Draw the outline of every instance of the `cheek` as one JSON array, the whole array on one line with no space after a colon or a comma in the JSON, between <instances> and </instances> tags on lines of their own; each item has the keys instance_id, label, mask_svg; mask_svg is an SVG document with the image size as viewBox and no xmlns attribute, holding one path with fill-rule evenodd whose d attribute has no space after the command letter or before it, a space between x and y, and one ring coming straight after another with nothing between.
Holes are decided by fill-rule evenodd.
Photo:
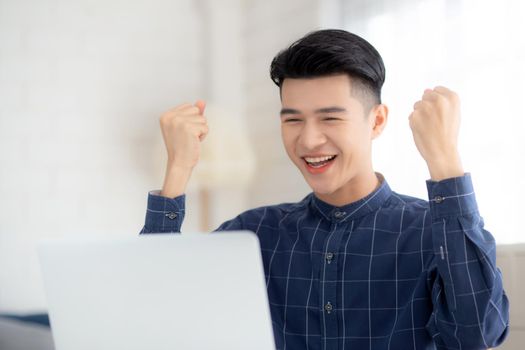
<instances>
[{"instance_id":1,"label":"cheek","mask_svg":"<svg viewBox=\"0 0 525 350\"><path fill-rule=\"evenodd\" d=\"M283 131L285 130L281 130L281 138L284 146L288 154L293 153L295 146L295 137L291 131L289 130Z\"/></svg>"},{"instance_id":2,"label":"cheek","mask_svg":"<svg viewBox=\"0 0 525 350\"><path fill-rule=\"evenodd\" d=\"M358 135L353 134L339 134L331 139L338 152L342 155L342 159L346 167L350 163L362 158L366 151L366 140Z\"/></svg>"},{"instance_id":3,"label":"cheek","mask_svg":"<svg viewBox=\"0 0 525 350\"><path fill-rule=\"evenodd\" d=\"M347 152L350 154L355 145L354 145L358 140L355 140L353 135L346 130L338 130L331 132L328 136L333 146L335 146L339 152L342 152L344 156Z\"/></svg>"}]
</instances>

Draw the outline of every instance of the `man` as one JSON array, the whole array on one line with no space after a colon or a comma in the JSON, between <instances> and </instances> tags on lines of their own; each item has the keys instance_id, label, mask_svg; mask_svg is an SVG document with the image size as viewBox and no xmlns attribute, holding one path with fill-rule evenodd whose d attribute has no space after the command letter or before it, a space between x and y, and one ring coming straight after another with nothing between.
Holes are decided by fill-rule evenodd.
<instances>
[{"instance_id":1,"label":"man","mask_svg":"<svg viewBox=\"0 0 525 350\"><path fill-rule=\"evenodd\" d=\"M271 78L279 86L282 108L280 113L282 137L287 154L301 172L313 192L297 203L289 203L252 209L221 225L217 230L252 230L260 240L276 344L279 349L484 349L501 344L508 331L508 301L502 287L501 275L495 264L495 242L478 211L470 175L463 170L457 146L460 117L459 97L444 86L425 90L409 118L415 144L428 166L431 178L427 183L429 202L392 191L383 175L373 170L371 159L372 140L381 134L387 123L388 109L381 101L380 93L385 77L385 69L379 53L364 39L342 30L321 30L310 33L279 53L271 63ZM192 170L199 160L200 143L208 133L202 100L194 104L183 104L165 113L160 120L168 155L166 176L162 192L150 192L145 226L141 232L179 232L184 214L184 192Z\"/></svg>"}]
</instances>

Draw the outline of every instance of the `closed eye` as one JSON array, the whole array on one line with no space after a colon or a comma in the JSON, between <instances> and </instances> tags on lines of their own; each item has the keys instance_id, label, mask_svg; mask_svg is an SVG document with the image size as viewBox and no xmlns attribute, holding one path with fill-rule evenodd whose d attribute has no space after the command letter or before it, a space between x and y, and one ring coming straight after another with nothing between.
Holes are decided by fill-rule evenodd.
<instances>
[{"instance_id":1,"label":"closed eye","mask_svg":"<svg viewBox=\"0 0 525 350\"><path fill-rule=\"evenodd\" d=\"M324 118L324 120L329 121L341 120L339 119L341 118L331 117L328 117Z\"/></svg>"},{"instance_id":2,"label":"closed eye","mask_svg":"<svg viewBox=\"0 0 525 350\"><path fill-rule=\"evenodd\" d=\"M297 122L301 120L297 118L289 118L284 120L285 123L292 122Z\"/></svg>"}]
</instances>

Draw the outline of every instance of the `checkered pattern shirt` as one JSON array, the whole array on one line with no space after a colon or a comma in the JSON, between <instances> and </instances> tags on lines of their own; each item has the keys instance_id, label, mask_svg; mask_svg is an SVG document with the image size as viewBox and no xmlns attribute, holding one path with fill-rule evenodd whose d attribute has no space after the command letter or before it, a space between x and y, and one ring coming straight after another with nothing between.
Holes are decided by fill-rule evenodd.
<instances>
[{"instance_id":1,"label":"checkered pattern shirt","mask_svg":"<svg viewBox=\"0 0 525 350\"><path fill-rule=\"evenodd\" d=\"M381 181L380 186L366 197L342 207L336 207L320 200L312 193L297 203L286 203L249 210L224 223L217 230L250 230L256 233L260 241L275 339L277 349L341 349L484 349L500 344L508 333L509 307L495 259L495 242L491 234L484 229L484 222L478 211L470 173L436 182L427 179L428 201L393 192L381 173L376 173ZM185 197L165 198L150 191L145 225L141 233L180 232L185 210Z\"/></svg>"}]
</instances>

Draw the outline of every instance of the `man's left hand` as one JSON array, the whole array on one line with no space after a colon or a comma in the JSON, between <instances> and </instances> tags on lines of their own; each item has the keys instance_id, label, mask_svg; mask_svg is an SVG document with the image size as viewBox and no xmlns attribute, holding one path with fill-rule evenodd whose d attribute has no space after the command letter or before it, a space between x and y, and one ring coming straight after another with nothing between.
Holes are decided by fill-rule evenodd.
<instances>
[{"instance_id":1,"label":"man's left hand","mask_svg":"<svg viewBox=\"0 0 525 350\"><path fill-rule=\"evenodd\" d=\"M464 174L458 150L458 139L460 120L460 101L458 95L454 92L442 86L438 86L432 90L426 89L421 99L414 104L414 109L409 118L409 123L417 149L425 160L429 169L432 180L437 181L452 177L463 176Z\"/></svg>"}]
</instances>

